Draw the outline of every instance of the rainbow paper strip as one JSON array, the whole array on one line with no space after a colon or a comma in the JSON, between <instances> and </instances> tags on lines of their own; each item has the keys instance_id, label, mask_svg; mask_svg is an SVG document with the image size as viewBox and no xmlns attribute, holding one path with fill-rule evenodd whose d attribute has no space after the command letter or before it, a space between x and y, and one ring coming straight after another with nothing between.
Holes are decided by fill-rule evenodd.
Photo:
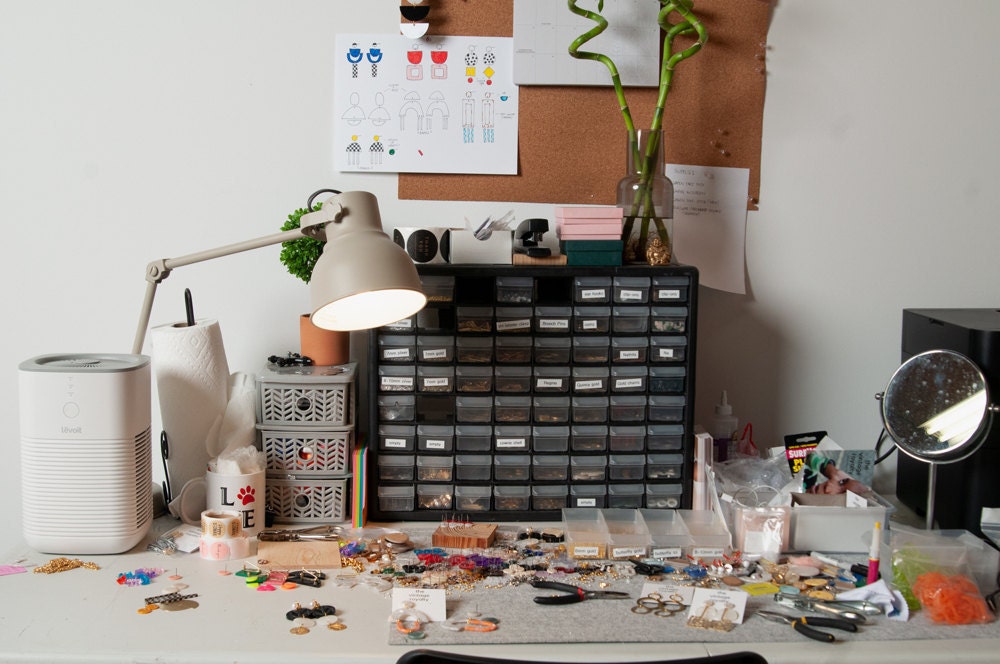
<instances>
[{"instance_id":1,"label":"rainbow paper strip","mask_svg":"<svg viewBox=\"0 0 1000 664\"><path fill-rule=\"evenodd\" d=\"M352 499L351 503L352 517L352 527L357 528L363 528L367 519L366 488L366 477L367 447L362 436L352 455L353 476L352 481Z\"/></svg>"}]
</instances>

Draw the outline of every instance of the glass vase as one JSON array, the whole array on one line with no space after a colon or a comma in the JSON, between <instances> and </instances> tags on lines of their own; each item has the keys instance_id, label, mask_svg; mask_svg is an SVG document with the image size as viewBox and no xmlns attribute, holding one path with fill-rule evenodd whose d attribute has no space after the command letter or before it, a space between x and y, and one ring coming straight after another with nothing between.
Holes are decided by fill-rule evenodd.
<instances>
[{"instance_id":1,"label":"glass vase","mask_svg":"<svg viewBox=\"0 0 1000 664\"><path fill-rule=\"evenodd\" d=\"M662 131L636 130L627 133L627 174L619 181L617 191L617 206L623 210L624 219L622 239L624 243L623 262L656 265L669 264L672 259L672 228L674 193L672 181L666 176L662 148Z\"/></svg>"}]
</instances>

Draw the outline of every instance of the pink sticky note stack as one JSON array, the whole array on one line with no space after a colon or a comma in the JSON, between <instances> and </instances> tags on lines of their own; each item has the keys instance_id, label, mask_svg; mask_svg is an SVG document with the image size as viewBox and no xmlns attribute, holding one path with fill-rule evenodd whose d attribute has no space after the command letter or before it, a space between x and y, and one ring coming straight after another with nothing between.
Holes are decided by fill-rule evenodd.
<instances>
[{"instance_id":1,"label":"pink sticky note stack","mask_svg":"<svg viewBox=\"0 0 1000 664\"><path fill-rule=\"evenodd\" d=\"M557 237L561 240L620 240L623 222L623 212L621 208L613 207L556 207L556 227Z\"/></svg>"}]
</instances>

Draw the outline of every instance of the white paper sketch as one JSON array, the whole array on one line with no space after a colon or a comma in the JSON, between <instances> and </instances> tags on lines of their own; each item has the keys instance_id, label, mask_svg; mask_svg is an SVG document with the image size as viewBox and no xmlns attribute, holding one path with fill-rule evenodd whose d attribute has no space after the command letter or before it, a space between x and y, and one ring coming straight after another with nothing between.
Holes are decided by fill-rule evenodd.
<instances>
[{"instance_id":1,"label":"white paper sketch","mask_svg":"<svg viewBox=\"0 0 1000 664\"><path fill-rule=\"evenodd\" d=\"M512 38L429 36L416 41L399 35L337 35L336 44L334 120L335 164L339 170L352 171L508 174L517 173L518 94L512 78Z\"/></svg>"}]
</instances>

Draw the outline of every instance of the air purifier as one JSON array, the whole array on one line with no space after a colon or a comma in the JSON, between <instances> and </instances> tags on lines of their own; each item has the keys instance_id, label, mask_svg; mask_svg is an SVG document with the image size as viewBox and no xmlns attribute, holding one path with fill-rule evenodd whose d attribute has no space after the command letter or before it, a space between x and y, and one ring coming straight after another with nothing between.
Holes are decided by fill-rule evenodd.
<instances>
[{"instance_id":1,"label":"air purifier","mask_svg":"<svg viewBox=\"0 0 1000 664\"><path fill-rule=\"evenodd\" d=\"M23 534L27 544L40 552L79 555L120 553L130 549L143 539L152 521L151 377L149 357L138 355L104 354L51 354L28 359L19 365L20 424Z\"/></svg>"}]
</instances>

